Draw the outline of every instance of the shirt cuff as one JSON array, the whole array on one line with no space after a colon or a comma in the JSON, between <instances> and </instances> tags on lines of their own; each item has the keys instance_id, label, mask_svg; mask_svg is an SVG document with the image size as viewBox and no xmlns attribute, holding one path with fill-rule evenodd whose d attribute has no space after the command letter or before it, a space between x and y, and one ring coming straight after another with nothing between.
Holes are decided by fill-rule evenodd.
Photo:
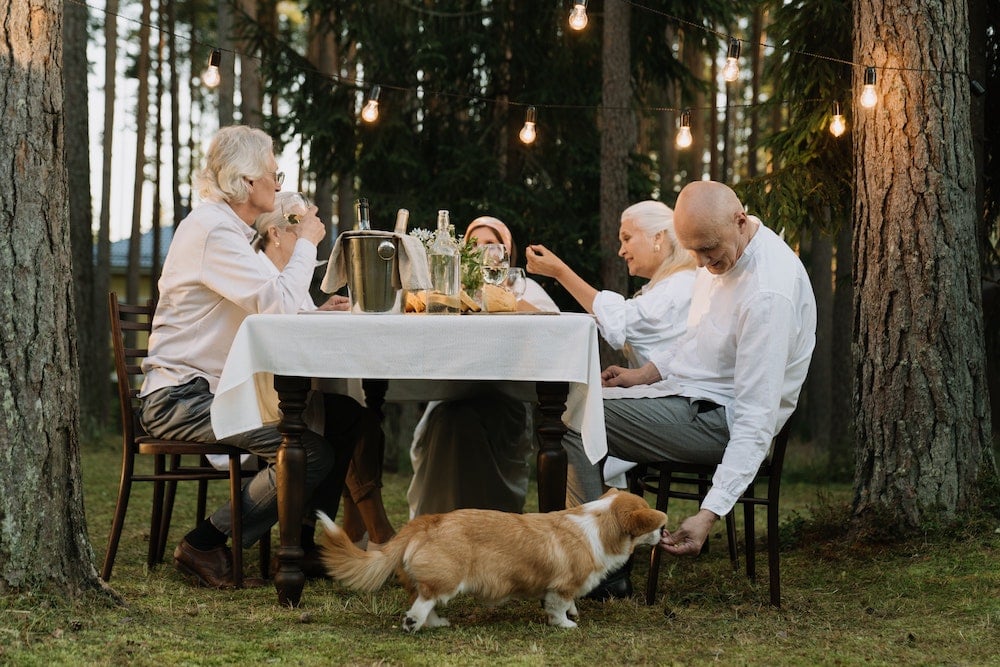
<instances>
[{"instance_id":1,"label":"shirt cuff","mask_svg":"<svg viewBox=\"0 0 1000 667\"><path fill-rule=\"evenodd\" d=\"M721 518L728 514L733 508L738 500L738 496L733 496L718 488L712 487L706 495L704 500L701 505L701 509L706 509L711 511Z\"/></svg>"}]
</instances>

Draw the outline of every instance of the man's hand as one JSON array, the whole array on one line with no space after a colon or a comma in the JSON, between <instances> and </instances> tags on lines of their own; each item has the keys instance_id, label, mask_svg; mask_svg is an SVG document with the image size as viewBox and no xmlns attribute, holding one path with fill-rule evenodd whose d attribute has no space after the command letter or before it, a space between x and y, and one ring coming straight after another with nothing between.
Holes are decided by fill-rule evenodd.
<instances>
[{"instance_id":1,"label":"man's hand","mask_svg":"<svg viewBox=\"0 0 1000 667\"><path fill-rule=\"evenodd\" d=\"M676 531L672 533L665 531L658 545L667 552L674 555L698 555L708 536L709 531L719 517L714 513L708 510L702 509L696 514L684 520Z\"/></svg>"},{"instance_id":2,"label":"man's hand","mask_svg":"<svg viewBox=\"0 0 1000 667\"><path fill-rule=\"evenodd\" d=\"M628 387L641 384L650 384L658 381L662 379L658 370L651 361L640 368L636 369L629 369L614 365L610 366L602 372L602 386L609 387Z\"/></svg>"}]
</instances>

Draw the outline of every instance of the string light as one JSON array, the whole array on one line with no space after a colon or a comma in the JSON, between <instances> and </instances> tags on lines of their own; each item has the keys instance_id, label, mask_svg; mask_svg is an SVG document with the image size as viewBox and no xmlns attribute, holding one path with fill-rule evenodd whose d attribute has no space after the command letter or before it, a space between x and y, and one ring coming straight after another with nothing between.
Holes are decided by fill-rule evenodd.
<instances>
[{"instance_id":1,"label":"string light","mask_svg":"<svg viewBox=\"0 0 1000 667\"><path fill-rule=\"evenodd\" d=\"M741 44L739 40L735 38L730 38L726 62L723 68L722 72L724 80L728 82L733 82L737 80L740 72L738 58L739 60L741 49Z\"/></svg>"},{"instance_id":2,"label":"string light","mask_svg":"<svg viewBox=\"0 0 1000 667\"><path fill-rule=\"evenodd\" d=\"M527 108L524 126L522 128L519 133L519 138L524 144L529 145L535 141L536 137L536 108L533 106Z\"/></svg>"},{"instance_id":3,"label":"string light","mask_svg":"<svg viewBox=\"0 0 1000 667\"><path fill-rule=\"evenodd\" d=\"M221 61L221 49L214 49L211 54L208 67L202 76L202 81L205 86L209 88L216 88L221 82L221 76L219 68Z\"/></svg>"},{"instance_id":4,"label":"string light","mask_svg":"<svg viewBox=\"0 0 1000 667\"><path fill-rule=\"evenodd\" d=\"M584 30L588 23L588 17L586 12L587 0L575 0L574 6L569 17L569 24L570 28L576 31Z\"/></svg>"},{"instance_id":5,"label":"string light","mask_svg":"<svg viewBox=\"0 0 1000 667\"><path fill-rule=\"evenodd\" d=\"M362 110L361 115L362 120L368 123L373 123L379 118L379 107L380 85L376 84L372 86L369 97Z\"/></svg>"},{"instance_id":6,"label":"string light","mask_svg":"<svg viewBox=\"0 0 1000 667\"><path fill-rule=\"evenodd\" d=\"M676 139L676 146L681 149L685 149L691 146L693 142L691 130L691 113L689 109L685 109L682 113L680 123L680 127Z\"/></svg>"},{"instance_id":7,"label":"string light","mask_svg":"<svg viewBox=\"0 0 1000 667\"><path fill-rule=\"evenodd\" d=\"M832 117L829 128L830 131L833 136L838 137L842 136L846 129L846 123L844 117L841 112L839 101L835 101L834 104Z\"/></svg>"},{"instance_id":8,"label":"string light","mask_svg":"<svg viewBox=\"0 0 1000 667\"><path fill-rule=\"evenodd\" d=\"M862 107L867 108L872 108L877 104L878 98L875 88L876 78L876 71L874 67L867 67L864 74L864 83L859 101Z\"/></svg>"}]
</instances>

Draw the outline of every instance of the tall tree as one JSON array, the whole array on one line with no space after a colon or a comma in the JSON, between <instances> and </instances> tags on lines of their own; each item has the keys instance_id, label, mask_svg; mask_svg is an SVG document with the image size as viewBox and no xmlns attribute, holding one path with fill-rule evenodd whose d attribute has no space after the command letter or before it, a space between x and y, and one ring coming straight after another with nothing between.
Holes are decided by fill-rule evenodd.
<instances>
[{"instance_id":1,"label":"tall tree","mask_svg":"<svg viewBox=\"0 0 1000 667\"><path fill-rule=\"evenodd\" d=\"M602 111L600 115L601 151L600 203L601 283L603 288L622 294L628 291L628 278L618 255L620 214L629 205L628 180L628 159L636 144L636 119L632 106L633 94L630 83L630 7L625 3L612 2L606 4L603 16L602 77Z\"/></svg>"},{"instance_id":2,"label":"tall tree","mask_svg":"<svg viewBox=\"0 0 1000 667\"><path fill-rule=\"evenodd\" d=\"M970 89L967 75L969 27L966 3L941 0L854 0L854 61L875 68L880 101L873 109L859 109L855 117L856 204L854 214L857 437L858 447L854 509L860 519L909 530L940 519L948 520L971 508L980 471L993 467L989 405L986 384L979 258L977 254L974 166L969 113ZM854 82L859 89L862 72L857 71Z\"/></svg>"},{"instance_id":3,"label":"tall tree","mask_svg":"<svg viewBox=\"0 0 1000 667\"><path fill-rule=\"evenodd\" d=\"M73 247L73 269L76 303L75 315L79 331L78 346L81 378L87 378L85 387L81 387L80 396L81 424L85 432L94 433L102 423L107 413L108 385L102 378L107 378L107 347L100 344L102 340L96 333L106 327L106 320L97 316L94 290L94 250L93 219L91 207L89 139L89 120L87 86L87 5L70 4L66 8L64 19L64 68L65 98L67 107L78 110L73 123L67 125L66 158L68 176L70 222Z\"/></svg>"},{"instance_id":4,"label":"tall tree","mask_svg":"<svg viewBox=\"0 0 1000 667\"><path fill-rule=\"evenodd\" d=\"M78 375L67 183L63 101L62 1L40 0L30 3L5 3L0 11L0 104L6 113L0 129L0 151L9 158L0 162L0 278L8 288L0 291L0 389L5 405L0 423L0 553L0 592L45 590L67 595L98 584L84 516L79 455Z\"/></svg>"},{"instance_id":5,"label":"tall tree","mask_svg":"<svg viewBox=\"0 0 1000 667\"><path fill-rule=\"evenodd\" d=\"M136 103L136 146L133 188L126 296L128 303L137 303L139 298L139 284L141 276L141 228L146 161L146 139L149 111L150 45L150 32L151 0L142 0L141 20L138 35L139 51L136 69L138 88Z\"/></svg>"}]
</instances>

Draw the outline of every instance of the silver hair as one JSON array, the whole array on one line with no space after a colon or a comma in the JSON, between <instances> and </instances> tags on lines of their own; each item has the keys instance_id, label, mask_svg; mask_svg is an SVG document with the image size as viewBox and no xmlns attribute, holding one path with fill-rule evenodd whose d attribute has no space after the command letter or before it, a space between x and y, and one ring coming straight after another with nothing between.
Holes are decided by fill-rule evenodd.
<instances>
[{"instance_id":1,"label":"silver hair","mask_svg":"<svg viewBox=\"0 0 1000 667\"><path fill-rule=\"evenodd\" d=\"M249 194L249 182L262 177L269 172L269 160L273 154L273 139L262 130L245 126L229 126L219 130L211 142L205 160L205 166L195 175L195 187L203 199L239 204L247 201Z\"/></svg>"},{"instance_id":2,"label":"silver hair","mask_svg":"<svg viewBox=\"0 0 1000 667\"><path fill-rule=\"evenodd\" d=\"M696 263L692 257L678 242L674 228L672 209L661 202L653 200L646 200L632 205L624 210L621 215L621 220L629 220L644 234L651 239L658 233L662 231L670 245L670 250L650 279L647 288L651 286L660 280L678 271L696 268Z\"/></svg>"}]
</instances>

